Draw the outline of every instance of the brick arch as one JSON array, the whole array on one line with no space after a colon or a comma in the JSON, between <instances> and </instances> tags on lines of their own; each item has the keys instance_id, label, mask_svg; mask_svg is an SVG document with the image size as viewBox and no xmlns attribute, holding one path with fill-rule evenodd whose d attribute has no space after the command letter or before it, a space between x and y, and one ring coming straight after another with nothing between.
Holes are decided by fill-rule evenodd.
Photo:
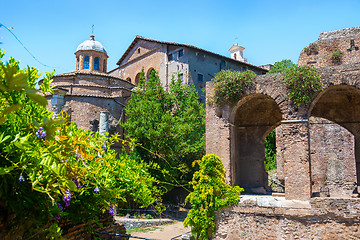
<instances>
[{"instance_id":1,"label":"brick arch","mask_svg":"<svg viewBox=\"0 0 360 240\"><path fill-rule=\"evenodd\" d=\"M140 78L141 74L140 72L138 73L137 73L134 79L134 84L136 87L139 83Z\"/></svg>"},{"instance_id":2,"label":"brick arch","mask_svg":"<svg viewBox=\"0 0 360 240\"><path fill-rule=\"evenodd\" d=\"M340 84L328 87L318 94L311 104L308 112L310 137L311 141L310 150L313 153L311 157L311 177L313 184L312 193L318 195L323 195L324 191L332 197L350 197L358 185L360 187L360 89L354 86Z\"/></svg>"},{"instance_id":3,"label":"brick arch","mask_svg":"<svg viewBox=\"0 0 360 240\"><path fill-rule=\"evenodd\" d=\"M265 194L268 187L264 163L265 154L264 147L264 142L266 135L281 124L282 116L281 110L275 100L267 95L258 93L254 93L242 97L232 111L230 115L230 121L232 125L231 130L231 153L230 160L232 180L231 179L232 184L235 184L245 188L247 192L260 193Z\"/></svg>"},{"instance_id":4,"label":"brick arch","mask_svg":"<svg viewBox=\"0 0 360 240\"><path fill-rule=\"evenodd\" d=\"M152 67L150 67L147 71L146 75L146 79L149 79L150 75L152 71L154 71L156 70Z\"/></svg>"}]
</instances>

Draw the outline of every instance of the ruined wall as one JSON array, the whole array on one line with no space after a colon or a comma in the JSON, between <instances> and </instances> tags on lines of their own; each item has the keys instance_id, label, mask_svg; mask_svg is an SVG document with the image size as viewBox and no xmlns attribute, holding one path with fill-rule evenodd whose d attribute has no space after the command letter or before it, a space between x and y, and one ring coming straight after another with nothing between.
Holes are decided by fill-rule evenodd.
<instances>
[{"instance_id":1,"label":"ruined wall","mask_svg":"<svg viewBox=\"0 0 360 240\"><path fill-rule=\"evenodd\" d=\"M217 213L216 220L216 232L213 239L217 240L258 239L345 239L360 239L360 199L314 198L309 201L284 200L283 198L263 197L243 196L239 204L224 209Z\"/></svg>"},{"instance_id":2,"label":"ruined wall","mask_svg":"<svg viewBox=\"0 0 360 240\"><path fill-rule=\"evenodd\" d=\"M301 53L299 57L298 64L300 66L304 66L306 65L316 67L316 68L321 67L331 66L343 64L350 64L360 62L360 27L351 28L326 32L321 33L318 40L304 48ZM337 62L333 62L331 58L332 54L335 50L339 50L342 52L342 56L341 60ZM307 51L312 44L318 48L314 51Z\"/></svg>"}]
</instances>

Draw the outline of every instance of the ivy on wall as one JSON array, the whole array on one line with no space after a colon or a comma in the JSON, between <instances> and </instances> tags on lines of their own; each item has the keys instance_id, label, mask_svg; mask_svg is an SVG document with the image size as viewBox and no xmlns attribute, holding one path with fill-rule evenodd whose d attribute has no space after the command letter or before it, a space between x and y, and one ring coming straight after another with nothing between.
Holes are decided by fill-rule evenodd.
<instances>
[{"instance_id":1,"label":"ivy on wall","mask_svg":"<svg viewBox=\"0 0 360 240\"><path fill-rule=\"evenodd\" d=\"M322 90L322 84L320 81L320 76L316 69L308 66L301 66L303 67L295 66L285 69L285 74L282 79L282 80L287 87L289 91L287 97L290 101L294 102L296 106L300 107L302 104L306 104L310 102L314 94Z\"/></svg>"},{"instance_id":2,"label":"ivy on wall","mask_svg":"<svg viewBox=\"0 0 360 240\"><path fill-rule=\"evenodd\" d=\"M233 105L237 103L247 90L252 84L256 76L254 72L248 70L244 72L241 72L229 70L224 70L217 73L213 81L215 81L214 88L214 94L211 99L209 103L214 103L219 106L226 104Z\"/></svg>"}]
</instances>

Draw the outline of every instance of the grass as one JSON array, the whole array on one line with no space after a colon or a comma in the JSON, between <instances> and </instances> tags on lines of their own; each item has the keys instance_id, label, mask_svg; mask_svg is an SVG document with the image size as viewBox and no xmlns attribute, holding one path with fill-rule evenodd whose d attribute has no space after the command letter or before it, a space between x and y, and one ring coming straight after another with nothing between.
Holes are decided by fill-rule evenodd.
<instances>
[{"instance_id":1,"label":"grass","mask_svg":"<svg viewBox=\"0 0 360 240\"><path fill-rule=\"evenodd\" d=\"M161 229L161 227L154 226L154 227L137 228L127 229L127 233L141 232L145 232L154 231L157 229Z\"/></svg>"}]
</instances>

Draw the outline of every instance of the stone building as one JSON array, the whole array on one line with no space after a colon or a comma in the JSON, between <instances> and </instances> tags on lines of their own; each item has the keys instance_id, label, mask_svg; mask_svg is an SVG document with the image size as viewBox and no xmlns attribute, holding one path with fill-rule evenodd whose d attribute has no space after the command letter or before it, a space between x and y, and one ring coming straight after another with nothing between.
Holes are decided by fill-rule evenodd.
<instances>
[{"instance_id":1,"label":"stone building","mask_svg":"<svg viewBox=\"0 0 360 240\"><path fill-rule=\"evenodd\" d=\"M216 73L224 69L230 69L240 71L252 70L257 74L264 74L268 71L266 69L249 64L243 57L243 52L244 48L235 44L230 48L231 58L227 57L205 50L186 44L161 41L145 38L137 35L133 41L117 63L118 67L109 72L110 75L125 79L137 86L142 68L148 77L153 69L157 71L164 87L168 87L173 76L180 75L184 82L190 85L194 85L199 94L201 101L205 99L202 90L205 86L205 83L212 80Z\"/></svg>"},{"instance_id":2,"label":"stone building","mask_svg":"<svg viewBox=\"0 0 360 240\"><path fill-rule=\"evenodd\" d=\"M111 133L117 132L123 135L123 130L118 123L124 121L124 108L131 94L131 91L134 86L132 83L111 75L107 74L107 52L100 42L95 41L93 34L89 39L85 41L78 46L76 51L75 68L74 72L67 73L54 76L51 85L55 86L53 95L48 95L49 104L48 109L58 114L61 110L67 112L70 120L76 122L79 127L87 130L104 132L109 131ZM104 129L99 128L100 124ZM104 120L105 125L101 124Z\"/></svg>"},{"instance_id":3,"label":"stone building","mask_svg":"<svg viewBox=\"0 0 360 240\"><path fill-rule=\"evenodd\" d=\"M227 106L219 107L207 104L206 115L206 152L218 155L223 162L228 182L245 188L247 192L236 205L227 208L217 213L216 221L217 231L213 239L360 239L360 199L359 195L360 177L359 139L360 135L360 70L359 51L352 49L353 58L344 58L348 64L336 64L323 61L324 56L330 56L333 49L321 49L319 44L317 57L311 56L313 61L323 64L319 70L323 90L314 96L310 104L297 107L287 98L288 90L282 81L282 74L276 74L257 76L254 84L235 106ZM285 192L272 194L268 190L267 176L264 165L264 139L272 129L276 129L278 175L285 185ZM358 36L358 27L321 34L323 43L338 42L346 42L350 45L353 39L355 47L360 43L354 36ZM206 90L209 97L213 91L213 83L209 82ZM305 57L302 52L300 58Z\"/></svg>"}]
</instances>

